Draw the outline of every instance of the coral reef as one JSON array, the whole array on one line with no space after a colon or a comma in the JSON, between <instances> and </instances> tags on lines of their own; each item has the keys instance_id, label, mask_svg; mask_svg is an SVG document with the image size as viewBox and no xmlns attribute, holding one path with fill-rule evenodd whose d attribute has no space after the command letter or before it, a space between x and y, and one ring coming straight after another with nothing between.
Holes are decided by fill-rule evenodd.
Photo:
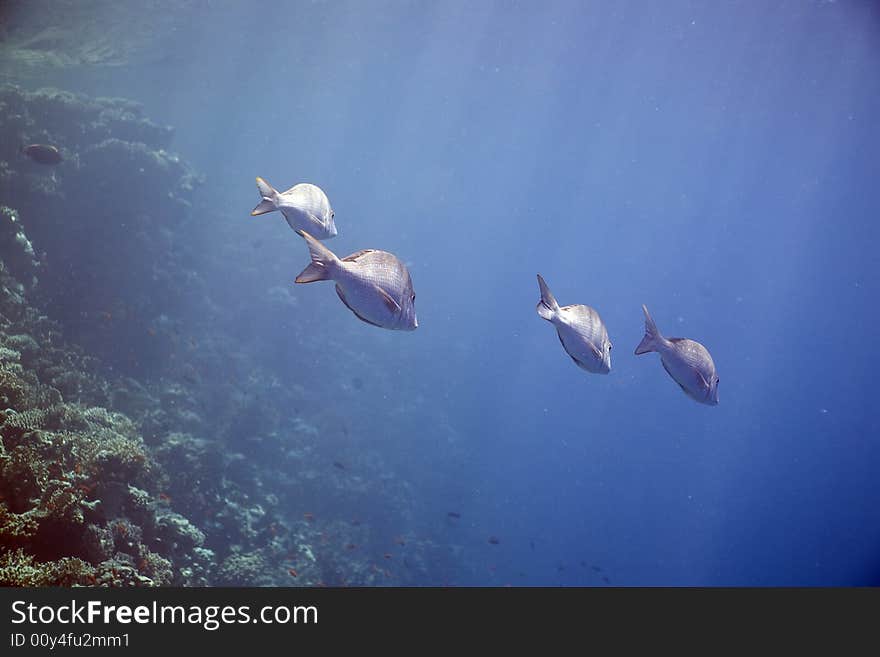
<instances>
[{"instance_id":1,"label":"coral reef","mask_svg":"<svg viewBox=\"0 0 880 657\"><path fill-rule=\"evenodd\" d=\"M0 87L0 343L0 585L173 586L384 585L413 583L431 567L426 555L439 552L427 536L391 540L414 522L409 485L391 475L375 451L366 448L333 464L354 440L347 418L324 406L333 394L286 381L278 372L293 362L260 344L247 349L240 336L218 325L223 309L194 270L183 232L200 179L170 148L173 131L144 117L138 105L122 99L95 99L56 90L25 91L9 85ZM17 151L20 142L56 143L65 159L56 167L29 162ZM301 334L296 339L318 353L320 336Z\"/></svg>"},{"instance_id":2,"label":"coral reef","mask_svg":"<svg viewBox=\"0 0 880 657\"><path fill-rule=\"evenodd\" d=\"M124 99L95 99L54 89L27 91L8 84L0 88L0 199L18 214L5 210L0 218L0 233L14 233L24 257L4 250L6 265L23 285L30 286L35 272L26 270L29 258L45 265L40 272L42 303L51 304L53 319L60 322L67 337L116 368L140 373L173 349L173 335L158 325L176 309L191 277L175 257L179 249L170 229L187 219L194 191L202 179L182 159L167 150L174 132L143 117L139 105ZM18 151L22 143L49 143L59 148L64 159L55 167L34 163ZM27 226L27 238L16 228L23 223Z\"/></svg>"}]
</instances>

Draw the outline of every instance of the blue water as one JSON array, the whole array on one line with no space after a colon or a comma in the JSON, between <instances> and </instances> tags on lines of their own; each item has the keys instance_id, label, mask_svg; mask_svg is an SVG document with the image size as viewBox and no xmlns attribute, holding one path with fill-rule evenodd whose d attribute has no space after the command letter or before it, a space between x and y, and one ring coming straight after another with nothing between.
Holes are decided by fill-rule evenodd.
<instances>
[{"instance_id":1,"label":"blue water","mask_svg":"<svg viewBox=\"0 0 880 657\"><path fill-rule=\"evenodd\" d=\"M429 567L415 585L860 585L880 583L880 429L873 385L878 364L880 157L880 12L867 2L464 2L194 3L171 37L155 41L162 54L116 68L78 69L44 81L73 91L136 99L149 117L176 127L173 149L205 175L191 214L177 231L218 312L211 322L251 363L273 373L284 388L303 387L301 414L321 428L313 447L328 459L374 465L388 480L367 482L364 496L336 503L318 481L309 488L310 503L290 513L363 518L380 534L422 537ZM409 265L417 294L418 331L387 332L359 322L339 301L328 282L294 287L293 279L308 262L306 247L277 213L253 218L256 175L283 189L305 180L322 186L334 206L339 235L325 244L341 256L368 247L392 251ZM574 366L548 324L536 316L540 272L562 304L588 303L602 314L614 346L609 376L590 375ZM644 330L643 302L666 335L697 339L711 351L721 377L719 406L701 406L684 395L653 355L633 355Z\"/></svg>"}]
</instances>

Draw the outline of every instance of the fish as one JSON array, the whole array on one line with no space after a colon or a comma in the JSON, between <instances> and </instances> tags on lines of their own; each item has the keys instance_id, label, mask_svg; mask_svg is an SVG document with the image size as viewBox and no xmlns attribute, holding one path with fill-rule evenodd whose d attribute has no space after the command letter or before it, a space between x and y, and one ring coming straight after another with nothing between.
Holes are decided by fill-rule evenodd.
<instances>
[{"instance_id":1,"label":"fish","mask_svg":"<svg viewBox=\"0 0 880 657\"><path fill-rule=\"evenodd\" d=\"M543 278L537 274L541 297L536 308L538 315L554 325L563 348L577 366L591 373L608 374L611 369L611 357L612 343L609 338L607 330L598 312L589 306L583 305L572 305L560 307Z\"/></svg>"},{"instance_id":2,"label":"fish","mask_svg":"<svg viewBox=\"0 0 880 657\"><path fill-rule=\"evenodd\" d=\"M338 461L334 461L333 463L334 467L335 467L341 470L345 470L346 469L344 465L340 462Z\"/></svg>"},{"instance_id":3,"label":"fish","mask_svg":"<svg viewBox=\"0 0 880 657\"><path fill-rule=\"evenodd\" d=\"M456 519L460 519L461 517L460 513L452 511L451 511L447 513L448 517Z\"/></svg>"},{"instance_id":4,"label":"fish","mask_svg":"<svg viewBox=\"0 0 880 657\"><path fill-rule=\"evenodd\" d=\"M295 568L290 568L289 567L288 572L292 577L296 578L298 574Z\"/></svg>"},{"instance_id":5,"label":"fish","mask_svg":"<svg viewBox=\"0 0 880 657\"><path fill-rule=\"evenodd\" d=\"M490 544L497 545L500 543L500 539L495 536L491 536L487 539Z\"/></svg>"},{"instance_id":6,"label":"fish","mask_svg":"<svg viewBox=\"0 0 880 657\"><path fill-rule=\"evenodd\" d=\"M412 331L418 327L414 303L416 298L410 274L405 265L393 254L381 250L365 249L340 259L307 231L297 230L298 234L306 241L312 261L296 278L294 282L302 284L325 280L333 280L340 300L363 322L385 329Z\"/></svg>"},{"instance_id":7,"label":"fish","mask_svg":"<svg viewBox=\"0 0 880 657\"><path fill-rule=\"evenodd\" d=\"M713 360L708 350L701 343L685 338L665 338L659 331L646 306L642 305L645 318L646 334L635 350L636 356L656 350L660 355L661 363L668 374L688 396L700 403L713 406L719 403L718 387L720 380Z\"/></svg>"},{"instance_id":8,"label":"fish","mask_svg":"<svg viewBox=\"0 0 880 657\"><path fill-rule=\"evenodd\" d=\"M306 230L317 239L328 239L338 235L334 219L335 215L327 196L321 188L310 183L300 183L283 192L279 192L262 178L257 176L256 183L262 200L251 212L251 216L256 216L279 210L293 230Z\"/></svg>"},{"instance_id":9,"label":"fish","mask_svg":"<svg viewBox=\"0 0 880 657\"><path fill-rule=\"evenodd\" d=\"M46 165L58 165L63 159L60 151L56 146L42 144L21 145L20 152L35 162Z\"/></svg>"}]
</instances>

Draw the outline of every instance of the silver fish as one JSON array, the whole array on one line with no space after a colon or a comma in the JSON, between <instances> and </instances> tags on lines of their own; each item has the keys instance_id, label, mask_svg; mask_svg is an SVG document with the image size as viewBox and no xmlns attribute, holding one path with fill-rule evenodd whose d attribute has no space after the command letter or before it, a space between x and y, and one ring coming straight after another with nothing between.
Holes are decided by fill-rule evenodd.
<instances>
[{"instance_id":1,"label":"silver fish","mask_svg":"<svg viewBox=\"0 0 880 657\"><path fill-rule=\"evenodd\" d=\"M251 216L257 216L277 210L281 211L291 228L296 231L305 230L318 239L327 239L338 235L334 220L335 214L325 193L318 186L308 183L300 183L283 192L279 192L263 179L259 176L255 180L263 200L251 211Z\"/></svg>"},{"instance_id":2,"label":"silver fish","mask_svg":"<svg viewBox=\"0 0 880 657\"><path fill-rule=\"evenodd\" d=\"M698 402L709 405L719 404L718 387L720 380L717 374L713 360L707 349L701 343L685 338L666 338L661 335L647 309L643 304L643 311L645 316L646 334L635 350L636 355L655 351L660 354L661 362L665 370L676 382L686 394Z\"/></svg>"},{"instance_id":3,"label":"silver fish","mask_svg":"<svg viewBox=\"0 0 880 657\"><path fill-rule=\"evenodd\" d=\"M406 266L394 255L384 251L368 249L362 250L340 259L306 231L297 230L306 241L313 262L296 277L296 283L308 283L324 280L333 280L336 284L336 292L343 303L362 321L383 328L395 330L415 330L418 325L414 305L415 295L411 278Z\"/></svg>"},{"instance_id":4,"label":"silver fish","mask_svg":"<svg viewBox=\"0 0 880 657\"><path fill-rule=\"evenodd\" d=\"M560 307L542 277L537 275L541 296L536 308L538 315L554 325L563 348L577 365L586 371L599 374L610 373L612 345L605 326L596 310L586 305L572 305Z\"/></svg>"}]
</instances>

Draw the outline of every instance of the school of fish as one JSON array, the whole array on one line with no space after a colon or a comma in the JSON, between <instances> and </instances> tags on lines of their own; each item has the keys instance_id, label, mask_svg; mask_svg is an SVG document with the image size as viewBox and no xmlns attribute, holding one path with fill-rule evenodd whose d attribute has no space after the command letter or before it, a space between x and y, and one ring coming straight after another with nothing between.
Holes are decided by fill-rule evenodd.
<instances>
[{"instance_id":1,"label":"school of fish","mask_svg":"<svg viewBox=\"0 0 880 657\"><path fill-rule=\"evenodd\" d=\"M319 241L337 236L335 214L324 191L312 183L299 183L284 192L279 192L263 179L256 177L261 200L250 214L256 216L279 210L293 230L304 239L312 262L296 277L295 282L302 284L328 280L333 281L338 298L361 321L384 329L411 331L419 327L414 306L416 296L410 274L405 264L395 254L375 249L361 249L341 259ZM540 296L536 308L537 314L554 326L563 349L579 368L594 374L610 374L612 344L608 331L597 310L590 306L581 304L560 306L542 276L537 274ZM714 406L719 403L718 387L720 380L710 353L701 343L688 338L664 338L643 304L646 328L644 337L635 350L636 355L657 351L662 366L688 397L702 404Z\"/></svg>"}]
</instances>

